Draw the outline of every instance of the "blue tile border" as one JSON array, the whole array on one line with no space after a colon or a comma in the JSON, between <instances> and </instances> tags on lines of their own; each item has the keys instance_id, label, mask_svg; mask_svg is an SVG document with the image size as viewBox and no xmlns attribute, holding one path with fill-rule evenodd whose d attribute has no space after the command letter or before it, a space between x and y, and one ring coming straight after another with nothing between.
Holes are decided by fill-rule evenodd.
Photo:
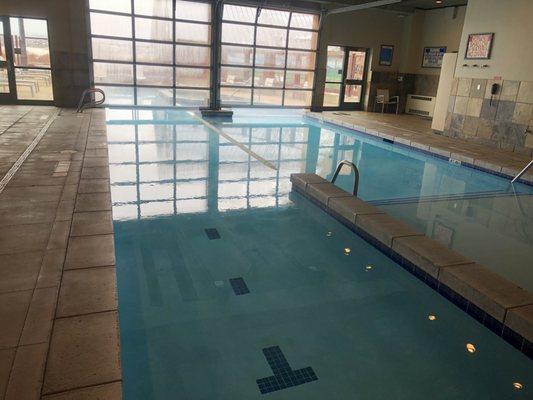
<instances>
[{"instance_id":1,"label":"blue tile border","mask_svg":"<svg viewBox=\"0 0 533 400\"><path fill-rule=\"evenodd\" d=\"M240 278L233 278L229 279L229 281L236 296L247 294L250 293L249 289L244 280L242 277L238 277Z\"/></svg>"},{"instance_id":2,"label":"blue tile border","mask_svg":"<svg viewBox=\"0 0 533 400\"><path fill-rule=\"evenodd\" d=\"M213 240L220 239L221 237L217 229L215 228L207 228L204 230L209 240Z\"/></svg>"},{"instance_id":3,"label":"blue tile border","mask_svg":"<svg viewBox=\"0 0 533 400\"><path fill-rule=\"evenodd\" d=\"M432 157L447 161L455 160L451 157L447 157L440 154L423 149L379 136L365 131L359 130L355 128L330 121L326 121L312 114L304 114L304 118L309 118L319 122L327 126L329 125L333 127L341 128L359 133L368 136L377 140L381 139L384 142L400 147L425 154ZM508 179L512 179L515 177L506 174L466 162L460 160L460 165L463 166L503 178ZM520 178L517 182L529 186L533 186L533 182L529 182ZM374 132L378 133L380 132L376 131Z\"/></svg>"},{"instance_id":4,"label":"blue tile border","mask_svg":"<svg viewBox=\"0 0 533 400\"><path fill-rule=\"evenodd\" d=\"M424 271L391 248L382 243L342 216L300 189L300 188L293 184L293 189L289 196L292 197L294 192L308 200L328 214L384 254L390 258L407 271L429 286L491 331L499 336L531 359L533 359L533 343L528 340L521 335L494 318L458 293L433 277Z\"/></svg>"}]
</instances>

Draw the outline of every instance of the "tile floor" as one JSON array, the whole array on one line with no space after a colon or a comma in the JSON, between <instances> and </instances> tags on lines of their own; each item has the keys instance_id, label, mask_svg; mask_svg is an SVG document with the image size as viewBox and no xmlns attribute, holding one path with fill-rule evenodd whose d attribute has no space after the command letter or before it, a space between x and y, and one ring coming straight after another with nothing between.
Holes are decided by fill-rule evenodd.
<instances>
[{"instance_id":1,"label":"tile floor","mask_svg":"<svg viewBox=\"0 0 533 400\"><path fill-rule=\"evenodd\" d=\"M112 400L121 398L121 375L117 313L114 248L107 162L105 115L104 110L93 110L82 114L50 107L24 107L0 106L0 171L2 178L50 119L60 111L41 140L0 195L0 332L0 399L56 399L101 398Z\"/></svg>"}]
</instances>

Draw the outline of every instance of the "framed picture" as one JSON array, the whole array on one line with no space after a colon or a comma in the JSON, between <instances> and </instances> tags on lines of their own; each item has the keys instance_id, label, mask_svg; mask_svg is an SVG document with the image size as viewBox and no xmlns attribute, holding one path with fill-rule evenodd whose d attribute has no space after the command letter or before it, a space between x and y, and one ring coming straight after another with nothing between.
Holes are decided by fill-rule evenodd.
<instances>
[{"instance_id":1,"label":"framed picture","mask_svg":"<svg viewBox=\"0 0 533 400\"><path fill-rule=\"evenodd\" d=\"M479 33L475 34L469 34L467 42L466 52L465 59L489 59L491 54L491 50L494 36L494 33Z\"/></svg>"},{"instance_id":2,"label":"framed picture","mask_svg":"<svg viewBox=\"0 0 533 400\"><path fill-rule=\"evenodd\" d=\"M443 57L446 52L446 47L445 46L441 47L424 47L423 54L422 67L427 68L441 68L442 64Z\"/></svg>"},{"instance_id":3,"label":"framed picture","mask_svg":"<svg viewBox=\"0 0 533 400\"><path fill-rule=\"evenodd\" d=\"M379 65L387 66L391 66L392 64L394 50L394 46L390 45L381 45L379 57Z\"/></svg>"},{"instance_id":4,"label":"framed picture","mask_svg":"<svg viewBox=\"0 0 533 400\"><path fill-rule=\"evenodd\" d=\"M433 227L433 231L432 238L448 247L452 246L454 235L454 230L450 227L447 226L438 220L435 220Z\"/></svg>"}]
</instances>

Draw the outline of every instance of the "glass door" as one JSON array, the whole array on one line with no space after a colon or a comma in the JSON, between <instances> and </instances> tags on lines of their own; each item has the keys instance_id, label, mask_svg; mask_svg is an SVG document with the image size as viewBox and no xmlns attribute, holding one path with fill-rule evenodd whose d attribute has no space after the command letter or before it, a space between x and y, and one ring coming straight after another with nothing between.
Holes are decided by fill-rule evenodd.
<instances>
[{"instance_id":1,"label":"glass door","mask_svg":"<svg viewBox=\"0 0 533 400\"><path fill-rule=\"evenodd\" d=\"M9 27L8 18L0 16L0 102L5 103L12 102L15 98L15 88L13 68L11 60L7 55L12 53L8 49L10 42L6 39L10 37L9 32Z\"/></svg>"},{"instance_id":2,"label":"glass door","mask_svg":"<svg viewBox=\"0 0 533 400\"><path fill-rule=\"evenodd\" d=\"M363 104L366 80L368 54L367 49L353 48L334 46L328 46L327 53L327 67L323 106L326 109L357 110L363 109Z\"/></svg>"},{"instance_id":3,"label":"glass door","mask_svg":"<svg viewBox=\"0 0 533 400\"><path fill-rule=\"evenodd\" d=\"M41 19L14 17L0 17L0 100L3 104L7 102L16 103L37 103L53 101L53 94L47 20Z\"/></svg>"}]
</instances>

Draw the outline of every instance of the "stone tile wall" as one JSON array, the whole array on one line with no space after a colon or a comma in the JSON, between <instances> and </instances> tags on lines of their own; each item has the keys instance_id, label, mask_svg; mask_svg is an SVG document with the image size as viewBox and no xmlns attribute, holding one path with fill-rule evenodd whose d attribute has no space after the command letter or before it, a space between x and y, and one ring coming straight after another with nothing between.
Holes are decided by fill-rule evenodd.
<instances>
[{"instance_id":1,"label":"stone tile wall","mask_svg":"<svg viewBox=\"0 0 533 400\"><path fill-rule=\"evenodd\" d=\"M444 133L445 136L461 138L496 147L533 155L533 81L514 81L510 80L496 81L487 79L455 78L452 83L452 90L448 105L448 110ZM491 98L491 88L493 83L501 84L499 92Z\"/></svg>"}]
</instances>

